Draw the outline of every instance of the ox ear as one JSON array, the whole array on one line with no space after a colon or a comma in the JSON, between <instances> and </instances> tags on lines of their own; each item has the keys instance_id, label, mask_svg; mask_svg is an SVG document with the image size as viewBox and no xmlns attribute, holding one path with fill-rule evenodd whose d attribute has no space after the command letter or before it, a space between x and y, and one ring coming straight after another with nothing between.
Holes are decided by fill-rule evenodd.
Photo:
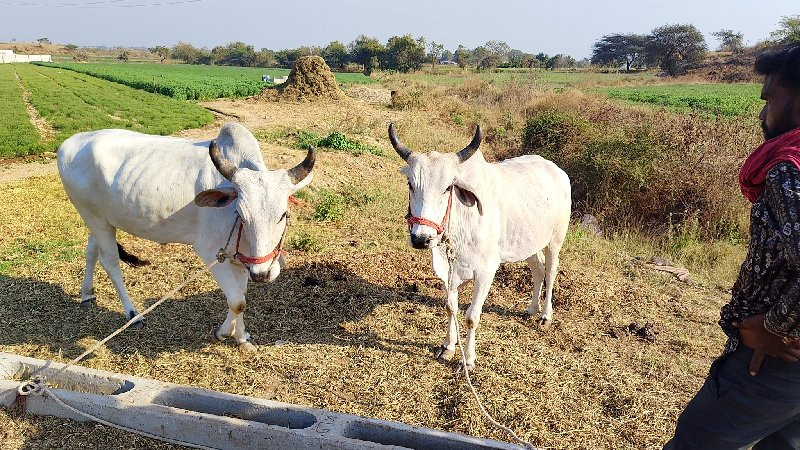
<instances>
[{"instance_id":1,"label":"ox ear","mask_svg":"<svg viewBox=\"0 0 800 450\"><path fill-rule=\"evenodd\" d=\"M480 215L483 215L482 206L481 202L473 192L464 188L458 186L454 186L456 192L456 196L461 203L468 207L472 207L477 205L477 208Z\"/></svg>"},{"instance_id":2,"label":"ox ear","mask_svg":"<svg viewBox=\"0 0 800 450\"><path fill-rule=\"evenodd\" d=\"M203 191L196 195L194 202L198 207L216 207L218 208L227 206L238 197L238 192L233 188L220 188L216 189L211 189Z\"/></svg>"}]
</instances>

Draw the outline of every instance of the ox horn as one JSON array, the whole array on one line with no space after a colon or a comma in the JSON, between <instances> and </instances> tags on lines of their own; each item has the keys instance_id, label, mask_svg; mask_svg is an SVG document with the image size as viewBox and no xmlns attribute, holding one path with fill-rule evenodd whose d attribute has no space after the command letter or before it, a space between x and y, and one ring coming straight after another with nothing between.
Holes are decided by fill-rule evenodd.
<instances>
[{"instance_id":1,"label":"ox horn","mask_svg":"<svg viewBox=\"0 0 800 450\"><path fill-rule=\"evenodd\" d=\"M222 156L217 145L216 140L212 140L209 145L209 154L213 163L216 168L227 180L232 181L232 178L238 168Z\"/></svg>"},{"instance_id":2,"label":"ox horn","mask_svg":"<svg viewBox=\"0 0 800 450\"><path fill-rule=\"evenodd\" d=\"M481 130L480 125L477 125L475 133L473 138L469 145L462 150L458 152L459 161L462 163L469 159L478 149L480 145L482 138L482 134Z\"/></svg>"},{"instance_id":3,"label":"ox horn","mask_svg":"<svg viewBox=\"0 0 800 450\"><path fill-rule=\"evenodd\" d=\"M315 150L313 146L309 146L307 154L304 160L299 164L288 171L288 174L293 184L296 184L305 179L312 170L315 163Z\"/></svg>"},{"instance_id":4,"label":"ox horn","mask_svg":"<svg viewBox=\"0 0 800 450\"><path fill-rule=\"evenodd\" d=\"M407 160L410 155L411 155L412 151L403 145L398 138L395 131L393 123L390 123L388 131L390 140L395 150L398 154L403 160Z\"/></svg>"}]
</instances>

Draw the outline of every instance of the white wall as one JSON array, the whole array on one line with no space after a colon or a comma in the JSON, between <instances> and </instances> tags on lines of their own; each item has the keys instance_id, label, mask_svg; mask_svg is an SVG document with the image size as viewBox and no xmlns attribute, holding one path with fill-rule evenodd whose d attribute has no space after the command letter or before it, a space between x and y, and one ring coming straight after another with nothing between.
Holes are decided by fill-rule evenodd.
<instances>
[{"instance_id":1,"label":"white wall","mask_svg":"<svg viewBox=\"0 0 800 450\"><path fill-rule=\"evenodd\" d=\"M0 50L0 63L21 63L38 61L45 62L52 62L52 58L51 55L24 55L16 54L10 50Z\"/></svg>"}]
</instances>

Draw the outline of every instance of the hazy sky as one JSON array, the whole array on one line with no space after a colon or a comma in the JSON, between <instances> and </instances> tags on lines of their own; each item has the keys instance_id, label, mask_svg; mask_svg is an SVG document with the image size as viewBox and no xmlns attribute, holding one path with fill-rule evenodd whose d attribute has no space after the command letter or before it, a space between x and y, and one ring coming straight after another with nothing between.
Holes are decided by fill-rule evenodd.
<instances>
[{"instance_id":1,"label":"hazy sky","mask_svg":"<svg viewBox=\"0 0 800 450\"><path fill-rule=\"evenodd\" d=\"M709 34L723 28L743 33L746 43L751 44L768 37L783 16L800 14L800 3L796 0L662 0L658 1L638 0L583 1L571 0L523 1L499 0L410 0L402 1L362 0L337 0L327 1L293 0L269 2L244 0L0 0L0 41L31 41L45 36L55 43L138 47L171 46L181 41L208 48L237 41L276 50L307 45L323 46L336 39L346 44L362 33L385 42L391 36L409 33L444 44L447 49L454 50L460 44L473 48L490 40L503 40L513 48L533 53L568 54L579 59L590 55L592 44L605 33L647 33L657 26L680 23L692 23L704 34L711 50L717 47L717 41Z\"/></svg>"}]
</instances>

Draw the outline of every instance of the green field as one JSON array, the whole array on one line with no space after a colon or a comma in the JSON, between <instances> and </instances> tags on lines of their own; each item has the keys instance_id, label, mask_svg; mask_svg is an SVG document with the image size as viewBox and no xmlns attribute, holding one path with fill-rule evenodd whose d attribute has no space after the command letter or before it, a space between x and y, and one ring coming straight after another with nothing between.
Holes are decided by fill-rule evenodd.
<instances>
[{"instance_id":1,"label":"green field","mask_svg":"<svg viewBox=\"0 0 800 450\"><path fill-rule=\"evenodd\" d=\"M13 66L9 65L0 65L0 156L12 156L16 154L18 149L26 149L25 153L32 153L41 149L42 145L39 134L31 122L23 99L23 91L16 78Z\"/></svg>"},{"instance_id":2,"label":"green field","mask_svg":"<svg viewBox=\"0 0 800 450\"><path fill-rule=\"evenodd\" d=\"M289 75L288 69L173 64L134 64L112 63L51 63L42 65L67 69L126 85L131 87L172 97L177 99L204 100L219 98L236 98L256 95L269 85L261 81L261 76L265 74L275 77L281 77ZM374 81L359 73L335 73L335 77L340 84L362 84Z\"/></svg>"},{"instance_id":3,"label":"green field","mask_svg":"<svg viewBox=\"0 0 800 450\"><path fill-rule=\"evenodd\" d=\"M761 85L753 83L741 84L671 84L647 86L606 88L602 91L612 98L634 102L666 107L682 112L696 111L712 115L723 116L755 115L764 102L760 98Z\"/></svg>"},{"instance_id":4,"label":"green field","mask_svg":"<svg viewBox=\"0 0 800 450\"><path fill-rule=\"evenodd\" d=\"M8 156L32 154L47 149L53 149L65 139L77 132L107 128L123 128L153 134L168 135L183 129L199 127L212 121L214 116L208 111L194 104L153 94L71 71L26 64L0 65L0 91L2 95L0 105L0 136L6 137L0 144L0 156ZM53 137L43 142L31 124L25 109L22 90L14 74L19 76L23 86L30 94L30 103L53 129Z\"/></svg>"},{"instance_id":5,"label":"green field","mask_svg":"<svg viewBox=\"0 0 800 450\"><path fill-rule=\"evenodd\" d=\"M541 69L499 69L476 72L472 70L464 70L451 66L437 67L435 72L419 72L401 76L405 79L447 86L454 86L462 84L468 80L477 79L500 84L514 81L535 83L550 88L580 87L604 85L621 85L644 82L655 78L649 73L602 73L596 72L556 71Z\"/></svg>"}]
</instances>

